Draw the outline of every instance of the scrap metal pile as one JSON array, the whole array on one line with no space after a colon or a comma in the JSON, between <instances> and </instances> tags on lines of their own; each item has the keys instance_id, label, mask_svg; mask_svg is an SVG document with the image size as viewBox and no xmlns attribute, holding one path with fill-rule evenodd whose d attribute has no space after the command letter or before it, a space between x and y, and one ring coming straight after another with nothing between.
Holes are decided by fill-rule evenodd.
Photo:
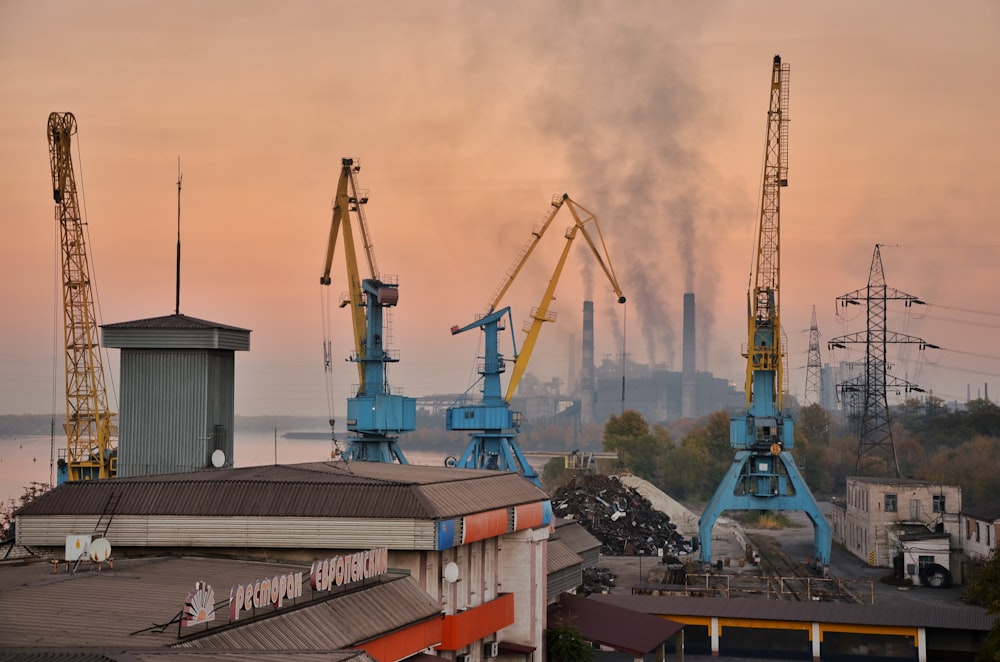
<instances>
[{"instance_id":1,"label":"scrap metal pile","mask_svg":"<svg viewBox=\"0 0 1000 662\"><path fill-rule=\"evenodd\" d=\"M679 534L667 514L653 508L649 500L634 489L622 484L616 476L594 475L579 475L568 484L558 489L551 499L554 513L557 517L576 520L602 543L601 554L613 556L628 556L638 554L655 557L662 553L664 561L681 553L691 553L691 542Z\"/></svg>"}]
</instances>

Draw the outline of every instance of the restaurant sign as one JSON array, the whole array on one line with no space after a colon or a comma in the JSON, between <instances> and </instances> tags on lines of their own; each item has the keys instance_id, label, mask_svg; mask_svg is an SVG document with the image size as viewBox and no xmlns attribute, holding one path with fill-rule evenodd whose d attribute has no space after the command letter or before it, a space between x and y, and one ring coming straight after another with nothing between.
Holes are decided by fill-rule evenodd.
<instances>
[{"instance_id":1,"label":"restaurant sign","mask_svg":"<svg viewBox=\"0 0 1000 662\"><path fill-rule=\"evenodd\" d=\"M309 574L309 585L312 590L318 592L330 591L334 588L369 579L385 573L388 568L388 549L384 547L334 557L313 562ZM285 600L293 600L303 596L303 572L291 572L233 586L230 593L229 618L231 622L239 620L241 613L264 607L283 608Z\"/></svg>"}]
</instances>

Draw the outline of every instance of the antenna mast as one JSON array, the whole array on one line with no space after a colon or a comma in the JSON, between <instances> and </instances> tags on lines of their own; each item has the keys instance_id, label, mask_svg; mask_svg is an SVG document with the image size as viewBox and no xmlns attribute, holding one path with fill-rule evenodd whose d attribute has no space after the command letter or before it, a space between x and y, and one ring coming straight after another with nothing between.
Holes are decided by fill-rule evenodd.
<instances>
[{"instance_id":1,"label":"antenna mast","mask_svg":"<svg viewBox=\"0 0 1000 662\"><path fill-rule=\"evenodd\" d=\"M177 201L177 233L176 256L176 274L175 297L175 315L179 315L180 285L181 249L180 226L181 208L180 204L182 184L182 175L180 167L180 158L178 155Z\"/></svg>"}]
</instances>

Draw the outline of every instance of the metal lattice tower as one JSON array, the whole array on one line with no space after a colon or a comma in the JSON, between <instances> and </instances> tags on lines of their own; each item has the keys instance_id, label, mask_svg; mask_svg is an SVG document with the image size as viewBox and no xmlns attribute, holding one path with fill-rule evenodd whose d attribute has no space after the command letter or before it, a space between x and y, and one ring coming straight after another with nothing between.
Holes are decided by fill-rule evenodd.
<instances>
[{"instance_id":1,"label":"metal lattice tower","mask_svg":"<svg viewBox=\"0 0 1000 662\"><path fill-rule=\"evenodd\" d=\"M886 330L886 310L889 301L902 301L905 307L925 303L915 296L887 287L880 252L880 245L876 243L867 287L840 296L837 300L842 307L865 304L867 308L867 326L865 331L834 338L829 343L830 348L845 348L847 344L865 344L866 352L863 376L841 385L842 391L846 393L856 389L861 410L859 440L855 471L857 475L870 475L900 478L900 473L892 434L887 395L888 388L902 389L907 392L923 390L888 373L890 367L886 357L888 344L917 344L920 350L936 347L919 338Z\"/></svg>"},{"instance_id":2,"label":"metal lattice tower","mask_svg":"<svg viewBox=\"0 0 1000 662\"><path fill-rule=\"evenodd\" d=\"M804 400L806 404L822 404L822 367L819 342L820 336L817 324L815 304L813 305L808 348Z\"/></svg>"}]
</instances>

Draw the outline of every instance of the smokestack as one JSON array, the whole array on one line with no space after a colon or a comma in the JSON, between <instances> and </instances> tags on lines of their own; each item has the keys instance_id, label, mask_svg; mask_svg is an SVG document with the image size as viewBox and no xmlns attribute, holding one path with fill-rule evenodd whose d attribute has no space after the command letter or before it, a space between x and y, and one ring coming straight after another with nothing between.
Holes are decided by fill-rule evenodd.
<instances>
[{"instance_id":1,"label":"smokestack","mask_svg":"<svg viewBox=\"0 0 1000 662\"><path fill-rule=\"evenodd\" d=\"M580 425L585 425L593 423L593 411L595 400L594 328L594 309L592 301L583 301L583 312L582 347L580 382Z\"/></svg>"},{"instance_id":2,"label":"smokestack","mask_svg":"<svg viewBox=\"0 0 1000 662\"><path fill-rule=\"evenodd\" d=\"M696 349L695 332L695 294L685 292L683 302L682 392L681 397L681 414L683 418L693 418L696 414L696 386L695 375L696 371L695 364Z\"/></svg>"}]
</instances>

